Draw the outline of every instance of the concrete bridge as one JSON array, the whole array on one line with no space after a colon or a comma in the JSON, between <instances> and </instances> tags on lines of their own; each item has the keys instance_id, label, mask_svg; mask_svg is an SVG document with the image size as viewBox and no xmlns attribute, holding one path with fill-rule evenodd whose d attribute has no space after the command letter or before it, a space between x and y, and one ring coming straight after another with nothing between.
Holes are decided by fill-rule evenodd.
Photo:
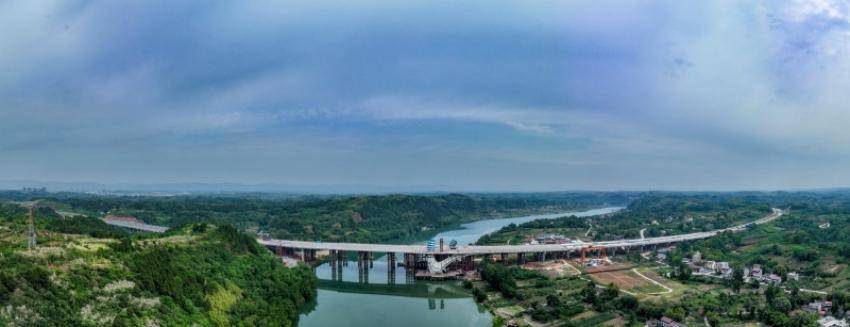
<instances>
[{"instance_id":1,"label":"concrete bridge","mask_svg":"<svg viewBox=\"0 0 850 327\"><path fill-rule=\"evenodd\" d=\"M100 219L107 224L133 231L137 231L157 233L162 233L166 232L169 228L168 227L152 225L134 221L119 220L111 219Z\"/></svg>"},{"instance_id":2,"label":"concrete bridge","mask_svg":"<svg viewBox=\"0 0 850 327\"><path fill-rule=\"evenodd\" d=\"M460 246L453 249L441 246L430 251L426 245L408 245L318 242L265 239L257 239L259 243L273 250L279 255L291 254L305 261L315 260L317 251L328 251L332 265L347 259L347 253L358 253L358 265L362 265L361 260L370 264L373 253L386 253L393 267L396 253L404 254L404 267L416 267L424 270L429 268L432 273L438 274L452 268L466 270L471 266L472 260L468 260L475 256L498 255L504 262L508 255L515 255L518 263L524 263L527 254L531 254L539 260L543 260L547 257L569 257L572 253L579 252L582 257L588 252L598 252L604 256L607 250L614 251L621 249L627 251L631 248L675 243L709 238L723 232L735 232L745 230L748 226L767 223L784 215L782 210L774 208L769 215L752 222L718 230L657 237L606 241L585 242L579 241L563 244L503 245L474 245Z\"/></svg>"},{"instance_id":3,"label":"concrete bridge","mask_svg":"<svg viewBox=\"0 0 850 327\"><path fill-rule=\"evenodd\" d=\"M258 243L270 249L278 256L295 257L304 261L316 261L318 251L327 251L330 262L334 271L348 264L348 253L356 253L358 266L366 276L371 265L374 253L387 253L389 272L393 277L396 264L396 254L402 253L405 270L418 276L417 270L430 272L421 277L444 276L448 271L461 272L473 269L473 258L477 256L499 256L501 261L506 262L509 255L515 255L517 263L524 263L530 253L536 260L543 260L547 258L569 258L573 253L579 252L583 261L587 253L596 252L605 257L607 251L628 250L633 247L643 247L709 238L723 232L736 232L744 230L749 226L767 223L780 217L785 213L781 210L773 208L771 214L752 222L718 230L667 236L620 240L587 242L579 241L562 244L496 245L470 245L453 248L442 246L430 249L425 245L407 245L319 242L266 239L257 239ZM115 226L142 231L161 233L169 228L139 223L104 219L106 223Z\"/></svg>"}]
</instances>

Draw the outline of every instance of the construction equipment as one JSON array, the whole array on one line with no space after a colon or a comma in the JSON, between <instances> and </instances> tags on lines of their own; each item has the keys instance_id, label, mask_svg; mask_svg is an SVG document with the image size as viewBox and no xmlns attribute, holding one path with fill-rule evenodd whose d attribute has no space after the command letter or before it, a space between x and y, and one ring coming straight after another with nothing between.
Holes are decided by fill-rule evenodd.
<instances>
[{"instance_id":1,"label":"construction equipment","mask_svg":"<svg viewBox=\"0 0 850 327\"><path fill-rule=\"evenodd\" d=\"M607 259L606 248L607 247L601 246L589 246L581 248L581 263L585 263L586 261L586 253L591 251L598 250L601 258L603 260Z\"/></svg>"}]
</instances>

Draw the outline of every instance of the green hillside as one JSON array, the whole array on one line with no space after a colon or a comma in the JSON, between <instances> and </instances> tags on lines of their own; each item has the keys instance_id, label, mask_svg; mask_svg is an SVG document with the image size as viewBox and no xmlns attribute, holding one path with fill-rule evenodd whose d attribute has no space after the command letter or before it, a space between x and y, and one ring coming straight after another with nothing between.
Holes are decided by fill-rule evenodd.
<instances>
[{"instance_id":1,"label":"green hillside","mask_svg":"<svg viewBox=\"0 0 850 327\"><path fill-rule=\"evenodd\" d=\"M202 224L187 226L157 237L123 236L124 232L113 229L96 219L83 217L62 219L39 214L36 218L38 230L38 247L33 250L26 250L26 211L14 205L0 204L0 304L0 325L53 326L100 326L185 325L196 324L202 326L262 325L291 326L296 324L301 307L315 297L315 278L308 268L287 269L266 250L258 246L253 238L239 233L233 227ZM84 229L90 234L100 236L60 233L57 229L69 231Z\"/></svg>"}]
</instances>

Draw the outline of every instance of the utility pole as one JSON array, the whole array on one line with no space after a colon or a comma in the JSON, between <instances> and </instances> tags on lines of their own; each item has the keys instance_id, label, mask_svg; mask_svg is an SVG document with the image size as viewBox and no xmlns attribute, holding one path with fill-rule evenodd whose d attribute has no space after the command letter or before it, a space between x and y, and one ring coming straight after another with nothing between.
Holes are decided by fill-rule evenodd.
<instances>
[{"instance_id":1,"label":"utility pole","mask_svg":"<svg viewBox=\"0 0 850 327\"><path fill-rule=\"evenodd\" d=\"M34 210L32 205L30 208L29 206L29 217L28 222L29 226L28 249L31 250L35 249L36 245L36 233L34 223L34 214L33 212Z\"/></svg>"}]
</instances>

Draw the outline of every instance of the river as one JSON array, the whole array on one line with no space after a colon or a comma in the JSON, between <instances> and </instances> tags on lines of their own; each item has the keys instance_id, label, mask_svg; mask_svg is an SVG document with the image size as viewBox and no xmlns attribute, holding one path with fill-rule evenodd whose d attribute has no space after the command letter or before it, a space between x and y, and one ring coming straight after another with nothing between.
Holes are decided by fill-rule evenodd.
<instances>
[{"instance_id":1,"label":"river","mask_svg":"<svg viewBox=\"0 0 850 327\"><path fill-rule=\"evenodd\" d=\"M329 265L325 264L316 267L316 274L319 279L318 286L318 297L300 317L299 326L305 327L322 326L383 326L488 326L492 325L491 316L484 308L479 306L457 281L437 282L407 280L404 268L397 267L394 283L387 283L390 278L385 257L374 259L373 267L368 270L368 275L358 276L357 261L349 261L347 266L343 268L341 276L337 275L335 280ZM582 217L611 213L621 209L621 207L608 207L584 211L495 219L481 220L463 225L457 229L442 232L436 235L435 239L443 238L446 242L457 240L459 245L473 243L482 236L496 231L509 224L519 224L538 219L550 219L567 215Z\"/></svg>"}]
</instances>

